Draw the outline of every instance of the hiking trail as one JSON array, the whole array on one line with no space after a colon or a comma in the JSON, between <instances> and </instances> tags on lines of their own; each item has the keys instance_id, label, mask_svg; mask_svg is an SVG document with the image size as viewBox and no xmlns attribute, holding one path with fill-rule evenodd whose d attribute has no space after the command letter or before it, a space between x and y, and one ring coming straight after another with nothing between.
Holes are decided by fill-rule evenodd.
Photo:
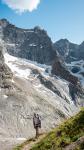
<instances>
[{"instance_id":1,"label":"hiking trail","mask_svg":"<svg viewBox=\"0 0 84 150\"><path fill-rule=\"evenodd\" d=\"M30 150L33 146L39 142L41 141L39 140L42 140L45 136L47 134L43 134L39 136L38 139L33 138L29 140L24 142L22 145L22 146L21 150Z\"/></svg>"}]
</instances>

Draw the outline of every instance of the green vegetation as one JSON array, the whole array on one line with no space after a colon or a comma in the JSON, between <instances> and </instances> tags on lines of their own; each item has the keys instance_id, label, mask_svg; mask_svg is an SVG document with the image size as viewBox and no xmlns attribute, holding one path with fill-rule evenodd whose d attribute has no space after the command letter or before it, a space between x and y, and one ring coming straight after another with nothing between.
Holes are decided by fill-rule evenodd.
<instances>
[{"instance_id":1,"label":"green vegetation","mask_svg":"<svg viewBox=\"0 0 84 150\"><path fill-rule=\"evenodd\" d=\"M84 136L84 108L74 117L73 117L66 121L56 129L51 132L42 140L31 149L32 150L61 150L65 148L67 146L73 142L74 142L80 138L80 137ZM80 144L82 145L78 145L80 146L75 149L76 150L84 150L84 143Z\"/></svg>"}]
</instances>

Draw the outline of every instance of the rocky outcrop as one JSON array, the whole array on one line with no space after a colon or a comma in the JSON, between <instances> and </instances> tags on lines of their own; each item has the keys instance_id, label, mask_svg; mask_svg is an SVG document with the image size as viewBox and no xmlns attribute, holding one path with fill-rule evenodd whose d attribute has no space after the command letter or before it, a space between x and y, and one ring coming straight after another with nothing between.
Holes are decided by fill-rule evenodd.
<instances>
[{"instance_id":1,"label":"rocky outcrop","mask_svg":"<svg viewBox=\"0 0 84 150\"><path fill-rule=\"evenodd\" d=\"M63 64L58 60L56 60L53 64L52 69L52 73L63 78L68 81L75 85L77 85L79 81L77 77L73 76L67 69L64 64Z\"/></svg>"},{"instance_id":2,"label":"rocky outcrop","mask_svg":"<svg viewBox=\"0 0 84 150\"><path fill-rule=\"evenodd\" d=\"M84 136L81 137L74 142L73 142L68 146L63 149L65 150L77 150L75 149L83 150L84 148Z\"/></svg>"}]
</instances>

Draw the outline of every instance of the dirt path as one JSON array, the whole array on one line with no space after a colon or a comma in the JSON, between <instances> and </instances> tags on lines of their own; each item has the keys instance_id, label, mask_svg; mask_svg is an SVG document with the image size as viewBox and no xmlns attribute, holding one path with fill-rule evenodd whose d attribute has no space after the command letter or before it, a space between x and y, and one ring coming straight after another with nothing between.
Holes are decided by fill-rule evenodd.
<instances>
[{"instance_id":1,"label":"dirt path","mask_svg":"<svg viewBox=\"0 0 84 150\"><path fill-rule=\"evenodd\" d=\"M41 141L39 140L42 140L45 136L46 135L42 135L36 140L32 139L32 140L28 142L29 143L25 145L22 149L23 150L29 150L37 143Z\"/></svg>"}]
</instances>

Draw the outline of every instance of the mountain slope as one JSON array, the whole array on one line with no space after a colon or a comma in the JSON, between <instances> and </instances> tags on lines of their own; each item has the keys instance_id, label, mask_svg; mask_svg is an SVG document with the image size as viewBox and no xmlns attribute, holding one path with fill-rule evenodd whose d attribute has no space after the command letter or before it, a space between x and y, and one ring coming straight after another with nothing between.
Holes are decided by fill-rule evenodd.
<instances>
[{"instance_id":1,"label":"mountain slope","mask_svg":"<svg viewBox=\"0 0 84 150\"><path fill-rule=\"evenodd\" d=\"M34 112L39 113L42 119L42 131L40 132L45 132L51 130L51 128L53 128L61 122L66 118L70 117L78 111L81 104L81 100L78 96L76 103L76 105L74 101L71 97L70 93L69 92L69 83L65 80L58 78L60 77L52 76L51 73L51 66L39 64L34 62L19 58L12 56L7 53L4 54L5 61L5 65L7 65L10 69L13 75L7 83L9 83L10 87L9 86L1 87L0 92L1 97L0 102L0 136L1 142L0 140L0 145L2 145L2 140L4 139L3 146L3 150L4 150L4 146L8 148L8 150L10 150L13 145L22 142L19 140L24 140L24 139L33 137L35 135L35 131L34 131L32 122L33 114ZM6 140L7 142L4 141Z\"/></svg>"},{"instance_id":2,"label":"mountain slope","mask_svg":"<svg viewBox=\"0 0 84 150\"><path fill-rule=\"evenodd\" d=\"M73 150L83 150L84 148L84 137L83 139L84 133L84 108L74 117L73 117L65 122L56 129L51 132L40 142L34 147L30 150L57 150L55 149L60 150L70 150L70 147ZM77 142L78 138L79 140L79 145ZM74 143L71 145L69 145L73 142L76 142ZM81 137L83 138L80 138Z\"/></svg>"}]
</instances>

